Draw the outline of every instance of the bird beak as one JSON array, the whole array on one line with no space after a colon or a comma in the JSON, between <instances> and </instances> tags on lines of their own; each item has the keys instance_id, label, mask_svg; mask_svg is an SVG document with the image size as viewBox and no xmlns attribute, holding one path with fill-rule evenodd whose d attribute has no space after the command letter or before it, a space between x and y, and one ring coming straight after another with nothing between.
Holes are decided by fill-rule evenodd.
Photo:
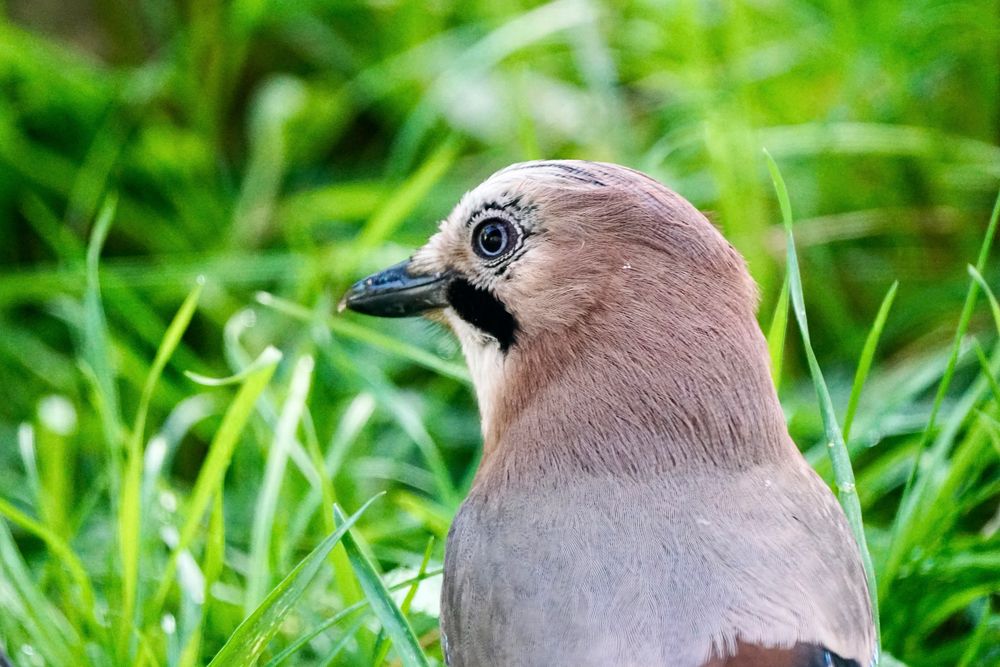
<instances>
[{"instance_id":1,"label":"bird beak","mask_svg":"<svg viewBox=\"0 0 1000 667\"><path fill-rule=\"evenodd\" d=\"M404 261L365 278L354 284L344 296L338 305L338 312L347 308L363 314L385 317L403 317L417 315L432 309L442 308L448 305L446 296L447 288L453 275L447 271L430 274L411 274L408 261Z\"/></svg>"}]
</instances>

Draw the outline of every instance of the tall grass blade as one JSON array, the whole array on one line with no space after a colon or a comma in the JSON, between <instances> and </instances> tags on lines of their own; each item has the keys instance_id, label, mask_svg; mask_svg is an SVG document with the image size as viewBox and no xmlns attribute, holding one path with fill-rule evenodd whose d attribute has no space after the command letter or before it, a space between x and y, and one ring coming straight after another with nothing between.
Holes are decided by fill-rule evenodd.
<instances>
[{"instance_id":1,"label":"tall grass blade","mask_svg":"<svg viewBox=\"0 0 1000 667\"><path fill-rule=\"evenodd\" d=\"M987 298L998 335L1000 335L1000 303L980 272L970 265L968 271L970 275L980 286ZM974 346L984 376L989 385L995 401L1000 405L1000 385L992 370L991 365L982 347L976 342Z\"/></svg>"},{"instance_id":2,"label":"tall grass blade","mask_svg":"<svg viewBox=\"0 0 1000 667\"><path fill-rule=\"evenodd\" d=\"M789 283L786 275L767 335L767 341L771 365L772 378L775 385L775 390L780 389L781 382L788 314L789 296Z\"/></svg>"},{"instance_id":3,"label":"tall grass blade","mask_svg":"<svg viewBox=\"0 0 1000 667\"><path fill-rule=\"evenodd\" d=\"M851 460L838 423L830 394L814 352L811 343L793 234L790 202L785 184L777 165L765 149L766 160L778 198L786 234L787 258L787 272L792 306L798 325L820 409L839 498L857 543L865 570L877 633L880 626L877 589L874 570L867 543Z\"/></svg>"},{"instance_id":4,"label":"tall grass blade","mask_svg":"<svg viewBox=\"0 0 1000 667\"><path fill-rule=\"evenodd\" d=\"M851 429L858 404L873 361L875 352L898 289L899 281L894 281L883 299L871 329L867 337L860 356L844 418L843 436L844 442L849 442Z\"/></svg>"},{"instance_id":5,"label":"tall grass blade","mask_svg":"<svg viewBox=\"0 0 1000 667\"><path fill-rule=\"evenodd\" d=\"M117 498L121 467L121 431L119 399L111 357L107 324L102 302L98 267L103 246L115 215L117 200L110 196L103 205L94 225L88 246L86 258L86 288L84 296L83 349L82 360L85 365L87 377L92 381L105 440L109 449L112 466L111 475L113 496Z\"/></svg>"},{"instance_id":6,"label":"tall grass blade","mask_svg":"<svg viewBox=\"0 0 1000 667\"><path fill-rule=\"evenodd\" d=\"M119 505L118 530L119 555L122 568L122 592L121 625L119 629L118 654L122 660L135 649L129 646L134 638L133 629L138 626L134 617L137 606L137 586L140 568L142 504L142 485L144 456L143 443L147 418L154 391L165 367L177 347L193 316L204 284L200 279L182 304L168 328L158 349L141 394L134 425L128 441L126 472Z\"/></svg>"},{"instance_id":7,"label":"tall grass blade","mask_svg":"<svg viewBox=\"0 0 1000 667\"><path fill-rule=\"evenodd\" d=\"M967 269L970 276L980 287L983 291L987 299L994 322L997 329L997 333L1000 334L1000 304L992 290L981 274L979 269L969 265Z\"/></svg>"}]
</instances>

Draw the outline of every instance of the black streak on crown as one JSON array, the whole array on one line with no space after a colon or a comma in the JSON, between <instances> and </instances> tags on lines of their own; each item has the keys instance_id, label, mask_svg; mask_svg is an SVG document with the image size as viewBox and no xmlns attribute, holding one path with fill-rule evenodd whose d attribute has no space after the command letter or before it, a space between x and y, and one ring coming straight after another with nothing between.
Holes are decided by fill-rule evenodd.
<instances>
[{"instance_id":1,"label":"black streak on crown","mask_svg":"<svg viewBox=\"0 0 1000 667\"><path fill-rule=\"evenodd\" d=\"M489 292L476 287L463 279L455 279L448 287L447 297L450 304L461 318L497 340L501 350L505 352L514 344L517 331L517 322L501 301Z\"/></svg>"}]
</instances>

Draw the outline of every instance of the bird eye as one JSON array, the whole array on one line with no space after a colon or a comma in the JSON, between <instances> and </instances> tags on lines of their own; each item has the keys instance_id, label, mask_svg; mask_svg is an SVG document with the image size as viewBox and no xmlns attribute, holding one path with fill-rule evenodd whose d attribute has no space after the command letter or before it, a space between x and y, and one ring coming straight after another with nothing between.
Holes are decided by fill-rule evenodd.
<instances>
[{"instance_id":1,"label":"bird eye","mask_svg":"<svg viewBox=\"0 0 1000 667\"><path fill-rule=\"evenodd\" d=\"M494 259L502 255L508 250L515 233L510 223L500 218L490 218L479 223L473 234L473 246L476 253L484 259Z\"/></svg>"}]
</instances>

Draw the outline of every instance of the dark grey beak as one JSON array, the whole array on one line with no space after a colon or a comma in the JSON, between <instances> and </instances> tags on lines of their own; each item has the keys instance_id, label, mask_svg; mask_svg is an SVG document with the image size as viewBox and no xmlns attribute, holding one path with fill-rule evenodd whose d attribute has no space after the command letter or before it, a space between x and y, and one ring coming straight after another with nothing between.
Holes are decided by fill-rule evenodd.
<instances>
[{"instance_id":1,"label":"dark grey beak","mask_svg":"<svg viewBox=\"0 0 1000 667\"><path fill-rule=\"evenodd\" d=\"M447 306L446 292L452 276L448 271L432 274L410 274L409 269L409 261L404 261L361 280L354 284L343 297L338 306L338 311L347 308L363 314L385 317L403 317L417 315L426 311Z\"/></svg>"}]
</instances>

